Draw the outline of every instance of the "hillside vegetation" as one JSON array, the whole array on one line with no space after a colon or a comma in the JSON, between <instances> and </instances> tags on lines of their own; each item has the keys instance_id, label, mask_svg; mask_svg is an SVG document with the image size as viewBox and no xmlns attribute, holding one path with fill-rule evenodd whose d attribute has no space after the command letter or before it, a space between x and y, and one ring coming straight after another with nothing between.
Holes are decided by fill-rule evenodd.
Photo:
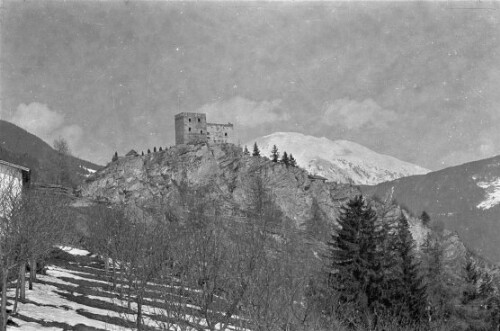
<instances>
[{"instance_id":1,"label":"hillside vegetation","mask_svg":"<svg viewBox=\"0 0 500 331\"><path fill-rule=\"evenodd\" d=\"M403 178L373 186L364 186L360 188L365 195L383 197L390 193L402 204L418 216L425 210L430 216L434 223L441 223L446 228L452 231L456 231L467 245L478 253L496 263L500 263L500 247L497 243L500 236L500 188L497 184L500 177L500 155L492 158L472 162L423 175Z\"/></svg>"},{"instance_id":2,"label":"hillside vegetation","mask_svg":"<svg viewBox=\"0 0 500 331\"><path fill-rule=\"evenodd\" d=\"M267 331L290 330L316 331L341 330L494 330L500 323L500 304L498 270L467 250L456 235L442 229L428 227L430 220L412 217L391 199L365 199L355 187L322 182L312 178L302 169L244 153L239 147L229 144L216 145L198 144L178 146L142 156L120 157L87 179L78 198L65 200L58 215L53 209L56 203L46 203L40 190L14 201L16 207L4 218L1 245L2 277L15 287L2 301L3 321L7 321L6 307L11 307L10 317L22 327L32 323L63 329L85 323L98 328L120 327L141 330L244 330ZM54 256L50 246L78 244L94 255L86 261L49 261L48 278L42 277L33 285L33 291L45 291L53 307L43 306L39 293L24 290L25 267ZM52 312L65 305L75 322L47 317L53 324L40 321L40 311L30 303L31 294L35 303ZM33 233L25 223L31 220L46 224ZM61 297L70 303L61 303Z\"/></svg>"},{"instance_id":3,"label":"hillside vegetation","mask_svg":"<svg viewBox=\"0 0 500 331\"><path fill-rule=\"evenodd\" d=\"M0 159L10 162L28 167L32 170L32 180L37 183L46 184L57 184L70 187L76 187L83 179L94 171L100 168L100 166L73 156L69 154L61 154L41 139L19 127L7 121L0 120ZM61 180L61 171L65 171L68 174L63 175Z\"/></svg>"},{"instance_id":4,"label":"hillside vegetation","mask_svg":"<svg viewBox=\"0 0 500 331\"><path fill-rule=\"evenodd\" d=\"M223 282L226 277L237 277L239 283L227 283L235 287L230 294L241 293L242 297L231 297L241 309L238 314L249 314L248 309L280 309L274 318L281 323L293 323L294 328L321 329L332 323L359 328L388 327L385 323L400 318L388 317L404 305L398 301L409 293L391 295L384 301L372 299L382 297L369 292L353 294L360 306L347 314L353 317L353 311L361 311L366 315L346 321L344 311L334 308L338 299L338 289L327 281L338 267L331 268L336 253L329 248L338 245L338 230L344 228L345 217L350 211L345 206L361 193L354 187L312 180L304 170L273 162L269 159L247 155L240 148L230 144L216 145L199 144L174 146L167 150L142 156L121 157L87 180L82 189L82 196L87 199L124 208L129 213L140 216L143 222L158 225L158 220L168 223L168 246L175 251L168 256L181 255L171 261L172 272L182 279L183 272L189 271L185 286L197 288L201 291L211 277ZM467 329L471 324L493 325L497 322L496 303L483 312L470 305L473 300L463 300L464 287L479 289L488 278L492 287L489 295L473 294L474 300L493 300L499 294L494 279L495 272L483 261L469 253L457 236L441 229L433 231L416 218L404 212L391 200L363 201L363 206L376 214L367 220L355 213L354 223L375 222L363 231L375 231L370 238L373 246L369 260L378 261L378 265L364 266L366 273L378 275L367 283L378 282L374 293L385 293L386 283L391 277L400 278L395 235L407 231L412 235L408 245L407 259L425 291L426 312L412 318L399 320L404 326L427 329L448 321L457 328ZM276 301L261 303L247 302L250 306L244 308L245 296L255 293ZM253 329L274 330L279 326L261 326L261 311L255 318ZM292 304L284 308L282 303L296 296L303 305L300 309ZM226 285L211 284L214 294L225 289ZM467 280L467 265L476 275L473 281ZM349 238L363 250L362 238ZM199 256L200 252L213 252L215 256ZM262 274L269 283L262 289ZM304 314L298 321L293 314ZM247 292L251 282L256 288ZM259 268L256 274L247 268ZM274 289L276 294L262 293ZM328 297L337 299L324 301L326 293ZM263 247L263 251L255 251L255 247ZM234 264L243 269L232 270ZM192 279L193 272L201 273ZM365 288L361 283L354 288ZM199 259L203 262L186 262ZM392 272L379 274L383 270ZM299 326L294 323L307 323Z\"/></svg>"}]
</instances>

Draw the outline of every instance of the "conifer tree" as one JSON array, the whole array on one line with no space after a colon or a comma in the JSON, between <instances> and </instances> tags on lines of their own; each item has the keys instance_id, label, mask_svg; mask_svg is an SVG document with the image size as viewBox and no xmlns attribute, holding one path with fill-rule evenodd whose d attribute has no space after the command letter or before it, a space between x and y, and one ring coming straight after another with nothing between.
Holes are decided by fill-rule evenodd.
<instances>
[{"instance_id":1,"label":"conifer tree","mask_svg":"<svg viewBox=\"0 0 500 331\"><path fill-rule=\"evenodd\" d=\"M430 223L430 217L426 211L423 211L420 217L421 220L423 225L426 226Z\"/></svg>"},{"instance_id":2,"label":"conifer tree","mask_svg":"<svg viewBox=\"0 0 500 331\"><path fill-rule=\"evenodd\" d=\"M142 151L141 155L144 156L144 151Z\"/></svg>"},{"instance_id":3,"label":"conifer tree","mask_svg":"<svg viewBox=\"0 0 500 331\"><path fill-rule=\"evenodd\" d=\"M157 152L156 145L153 150L154 154L155 153Z\"/></svg>"},{"instance_id":4,"label":"conifer tree","mask_svg":"<svg viewBox=\"0 0 500 331\"><path fill-rule=\"evenodd\" d=\"M246 145L245 145L243 153L245 155L250 155L250 153Z\"/></svg>"},{"instance_id":5,"label":"conifer tree","mask_svg":"<svg viewBox=\"0 0 500 331\"><path fill-rule=\"evenodd\" d=\"M493 285L493 277L486 271L480 269L477 264L471 256L469 256L464 268L465 274L464 280L465 282L461 301L462 305L462 314L469 325L475 326L474 330L497 330L500 323L499 314L498 297L496 297L496 291Z\"/></svg>"},{"instance_id":6,"label":"conifer tree","mask_svg":"<svg viewBox=\"0 0 500 331\"><path fill-rule=\"evenodd\" d=\"M118 160L118 155L116 151L115 152L115 153L112 158L112 162L114 162Z\"/></svg>"},{"instance_id":7,"label":"conifer tree","mask_svg":"<svg viewBox=\"0 0 500 331\"><path fill-rule=\"evenodd\" d=\"M260 156L260 151L256 142L255 142L253 147L253 151L252 156Z\"/></svg>"},{"instance_id":8,"label":"conifer tree","mask_svg":"<svg viewBox=\"0 0 500 331\"><path fill-rule=\"evenodd\" d=\"M149 155L151 153L150 149L148 149L147 152Z\"/></svg>"},{"instance_id":9,"label":"conifer tree","mask_svg":"<svg viewBox=\"0 0 500 331\"><path fill-rule=\"evenodd\" d=\"M455 301L458 293L455 293L457 289L453 285L448 283L448 276L445 272L444 265L444 249L441 243L442 239L439 233L430 233L422 245L422 253L424 265L424 270L427 286L427 294L430 307L429 315L432 322L448 317L455 308Z\"/></svg>"},{"instance_id":10,"label":"conifer tree","mask_svg":"<svg viewBox=\"0 0 500 331\"><path fill-rule=\"evenodd\" d=\"M271 151L271 158L272 162L273 162L277 163L279 159L279 154L278 149L276 145L273 145L273 147Z\"/></svg>"},{"instance_id":11,"label":"conifer tree","mask_svg":"<svg viewBox=\"0 0 500 331\"><path fill-rule=\"evenodd\" d=\"M285 153L284 151L280 162L285 165L288 166L289 164L289 160L286 150Z\"/></svg>"},{"instance_id":12,"label":"conifer tree","mask_svg":"<svg viewBox=\"0 0 500 331\"><path fill-rule=\"evenodd\" d=\"M341 228L336 235L332 235L332 240L328 243L329 259L328 287L333 290L335 301L330 303L333 307L328 310L337 312L344 321L359 323L367 325L371 322L367 319L373 318L380 305L382 274L382 252L376 248L381 239L376 228L376 213L366 202L362 196L357 196L341 208L341 213L338 219L338 223Z\"/></svg>"},{"instance_id":13,"label":"conifer tree","mask_svg":"<svg viewBox=\"0 0 500 331\"><path fill-rule=\"evenodd\" d=\"M414 241L410 231L408 222L403 213L398 220L395 233L392 238L393 244L391 248L395 254L396 262L393 271L392 269L393 277L389 277L386 289L391 293L390 300L392 307L392 313L398 317L402 323L421 323L425 321L426 308L427 302L426 287L424 283L423 278L420 274L420 267L414 255Z\"/></svg>"},{"instance_id":14,"label":"conifer tree","mask_svg":"<svg viewBox=\"0 0 500 331\"><path fill-rule=\"evenodd\" d=\"M290 154L289 159L289 165L293 167L296 167L297 165L296 161L292 154Z\"/></svg>"},{"instance_id":15,"label":"conifer tree","mask_svg":"<svg viewBox=\"0 0 500 331\"><path fill-rule=\"evenodd\" d=\"M162 151L163 150L161 146L159 147L159 151Z\"/></svg>"}]
</instances>

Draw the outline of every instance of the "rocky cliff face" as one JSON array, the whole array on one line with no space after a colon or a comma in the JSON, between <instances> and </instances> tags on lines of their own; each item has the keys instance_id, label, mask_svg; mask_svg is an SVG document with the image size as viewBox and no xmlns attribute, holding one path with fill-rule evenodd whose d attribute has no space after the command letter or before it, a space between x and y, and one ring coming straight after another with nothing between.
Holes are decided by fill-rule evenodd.
<instances>
[{"instance_id":1,"label":"rocky cliff face","mask_svg":"<svg viewBox=\"0 0 500 331\"><path fill-rule=\"evenodd\" d=\"M349 199L361 193L357 188L347 185L339 185L312 180L306 171L299 168L286 167L268 160L243 154L240 148L231 144L215 145L199 144L174 146L167 150L140 156L123 157L91 176L81 188L81 195L83 199L113 203L123 203L137 206L143 209L154 208L162 204L167 205L170 210L175 212L183 209L179 204L184 189L195 190L208 186L212 188L206 198L224 202L224 214L237 215L239 211L246 210L250 207L255 182L259 181L275 202L277 208L298 227L312 217L311 208L314 200L331 223L335 222L341 205ZM457 236L448 232L443 243L446 253L446 259L457 266L457 273L465 257L466 249ZM409 221L410 229L418 247L422 244L430 230L422 225L420 220L407 214ZM387 215L387 219L396 219L402 211L400 207L392 206ZM381 209L383 202L378 202Z\"/></svg>"},{"instance_id":2,"label":"rocky cliff face","mask_svg":"<svg viewBox=\"0 0 500 331\"><path fill-rule=\"evenodd\" d=\"M156 204L163 203L175 208L183 186L195 189L208 185L212 187L211 194L216 194L222 201L227 201L226 212L231 214L235 210L246 210L251 202L252 189L255 180L260 180L265 188L273 198L279 209L298 226L308 219L314 198L322 210L332 221L336 218L338 208L342 202L359 193L356 188L346 185L336 185L310 179L306 171L296 168L288 168L265 159L244 155L239 147L229 144L215 145L199 144L174 146L167 150L140 156L132 156L120 158L89 178L81 189L82 197L93 200L132 204L143 207L152 207Z\"/></svg>"}]
</instances>

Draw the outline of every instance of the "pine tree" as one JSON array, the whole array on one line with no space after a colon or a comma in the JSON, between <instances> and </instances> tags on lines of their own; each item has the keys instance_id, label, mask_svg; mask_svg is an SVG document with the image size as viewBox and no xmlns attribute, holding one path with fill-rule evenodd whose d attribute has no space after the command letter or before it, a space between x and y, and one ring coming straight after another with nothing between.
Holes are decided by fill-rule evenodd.
<instances>
[{"instance_id":1,"label":"pine tree","mask_svg":"<svg viewBox=\"0 0 500 331\"><path fill-rule=\"evenodd\" d=\"M144 156L144 151L142 151L141 155Z\"/></svg>"},{"instance_id":2,"label":"pine tree","mask_svg":"<svg viewBox=\"0 0 500 331\"><path fill-rule=\"evenodd\" d=\"M280 162L285 165L288 166L289 164L289 160L286 150L285 153L284 151Z\"/></svg>"},{"instance_id":3,"label":"pine tree","mask_svg":"<svg viewBox=\"0 0 500 331\"><path fill-rule=\"evenodd\" d=\"M289 159L289 165L293 167L297 167L297 164L295 159L292 154L290 154Z\"/></svg>"},{"instance_id":4,"label":"pine tree","mask_svg":"<svg viewBox=\"0 0 500 331\"><path fill-rule=\"evenodd\" d=\"M256 142L255 142L253 147L253 151L252 156L260 156L260 151Z\"/></svg>"},{"instance_id":5,"label":"pine tree","mask_svg":"<svg viewBox=\"0 0 500 331\"><path fill-rule=\"evenodd\" d=\"M426 211L423 211L420 217L421 220L423 225L427 227L430 222L430 217Z\"/></svg>"},{"instance_id":6,"label":"pine tree","mask_svg":"<svg viewBox=\"0 0 500 331\"><path fill-rule=\"evenodd\" d=\"M112 158L112 162L114 162L118 160L118 155L116 151L115 152L115 153Z\"/></svg>"},{"instance_id":7,"label":"pine tree","mask_svg":"<svg viewBox=\"0 0 500 331\"><path fill-rule=\"evenodd\" d=\"M410 231L408 222L403 213L399 219L396 227L395 232L392 236L392 249L396 258L395 268L391 270L393 274L386 286L390 293L391 297L392 313L400 319L400 322L405 323L409 322L418 324L425 321L427 298L427 290L420 272L420 266L414 255L414 241Z\"/></svg>"},{"instance_id":8,"label":"pine tree","mask_svg":"<svg viewBox=\"0 0 500 331\"><path fill-rule=\"evenodd\" d=\"M153 150L154 154L155 153L157 152L156 145Z\"/></svg>"},{"instance_id":9,"label":"pine tree","mask_svg":"<svg viewBox=\"0 0 500 331\"><path fill-rule=\"evenodd\" d=\"M250 155L250 153L246 145L245 145L243 154L246 155Z\"/></svg>"},{"instance_id":10,"label":"pine tree","mask_svg":"<svg viewBox=\"0 0 500 331\"><path fill-rule=\"evenodd\" d=\"M279 159L279 154L278 149L276 145L273 145L273 147L271 151L271 158L272 162L273 162L277 163Z\"/></svg>"},{"instance_id":11,"label":"pine tree","mask_svg":"<svg viewBox=\"0 0 500 331\"><path fill-rule=\"evenodd\" d=\"M147 152L149 155L151 153L150 149L148 149Z\"/></svg>"},{"instance_id":12,"label":"pine tree","mask_svg":"<svg viewBox=\"0 0 500 331\"><path fill-rule=\"evenodd\" d=\"M494 304L498 300L495 288L493 284L493 278L488 272L481 269L470 255L464 268L465 274L464 280L465 282L462 297L462 314L468 324L475 327L474 330L497 330L500 320L498 303Z\"/></svg>"},{"instance_id":13,"label":"pine tree","mask_svg":"<svg viewBox=\"0 0 500 331\"><path fill-rule=\"evenodd\" d=\"M163 151L162 147L160 145L159 150L159 151Z\"/></svg>"},{"instance_id":14,"label":"pine tree","mask_svg":"<svg viewBox=\"0 0 500 331\"><path fill-rule=\"evenodd\" d=\"M427 292L429 307L429 314L431 321L441 320L448 317L455 309L457 299L459 299L460 293L457 293L458 288L451 283L449 275L445 272L444 265L444 249L441 243L443 239L440 234L435 232L429 234L422 246L422 253L424 270L427 286Z\"/></svg>"},{"instance_id":15,"label":"pine tree","mask_svg":"<svg viewBox=\"0 0 500 331\"><path fill-rule=\"evenodd\" d=\"M382 252L376 248L382 239L376 229L376 213L366 202L362 196L357 196L341 208L341 213L338 219L338 223L341 228L336 235L332 235L332 240L328 243L329 259L329 265L328 286L334 291L336 300L330 310L336 311L345 321L360 323L367 325L366 317L372 318L380 303L381 294L382 270Z\"/></svg>"}]
</instances>

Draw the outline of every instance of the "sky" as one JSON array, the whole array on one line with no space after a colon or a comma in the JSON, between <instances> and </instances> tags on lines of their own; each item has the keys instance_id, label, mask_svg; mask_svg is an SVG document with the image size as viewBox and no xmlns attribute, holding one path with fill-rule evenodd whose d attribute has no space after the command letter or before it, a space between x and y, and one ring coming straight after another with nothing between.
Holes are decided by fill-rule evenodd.
<instances>
[{"instance_id":1,"label":"sky","mask_svg":"<svg viewBox=\"0 0 500 331\"><path fill-rule=\"evenodd\" d=\"M353 141L381 153L434 170L500 154L500 2L468 2L234 2L68 1L3 1L1 34L1 119L15 123L50 143L61 136L67 140L74 155L101 164L109 162L115 151L122 155L133 149L140 151L174 144L174 115L179 112L206 112L208 122L234 123L238 143L244 144L258 137L280 131L292 131L320 137Z\"/></svg>"}]
</instances>

